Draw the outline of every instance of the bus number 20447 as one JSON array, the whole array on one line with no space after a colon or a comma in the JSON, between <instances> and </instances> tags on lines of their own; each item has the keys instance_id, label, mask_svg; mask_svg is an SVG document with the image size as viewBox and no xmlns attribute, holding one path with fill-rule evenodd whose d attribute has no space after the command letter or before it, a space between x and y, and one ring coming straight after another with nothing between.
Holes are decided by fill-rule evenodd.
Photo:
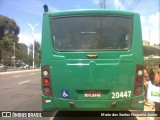
<instances>
[{"instance_id":1,"label":"bus number 20447","mask_svg":"<svg viewBox=\"0 0 160 120\"><path fill-rule=\"evenodd\" d=\"M122 92L114 92L110 93L112 94L112 99L124 98L131 97L131 91L126 91Z\"/></svg>"}]
</instances>

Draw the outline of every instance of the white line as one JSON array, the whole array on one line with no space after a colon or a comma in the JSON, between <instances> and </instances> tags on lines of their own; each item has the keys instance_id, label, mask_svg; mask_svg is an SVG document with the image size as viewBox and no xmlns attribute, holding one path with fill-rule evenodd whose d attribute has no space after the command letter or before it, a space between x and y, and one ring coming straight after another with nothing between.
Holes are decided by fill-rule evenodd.
<instances>
[{"instance_id":1,"label":"white line","mask_svg":"<svg viewBox=\"0 0 160 120\"><path fill-rule=\"evenodd\" d=\"M30 80L26 81L24 81L17 84L23 84L29 82Z\"/></svg>"},{"instance_id":2,"label":"white line","mask_svg":"<svg viewBox=\"0 0 160 120\"><path fill-rule=\"evenodd\" d=\"M12 76L15 77L19 77L23 75L18 75L16 76Z\"/></svg>"}]
</instances>

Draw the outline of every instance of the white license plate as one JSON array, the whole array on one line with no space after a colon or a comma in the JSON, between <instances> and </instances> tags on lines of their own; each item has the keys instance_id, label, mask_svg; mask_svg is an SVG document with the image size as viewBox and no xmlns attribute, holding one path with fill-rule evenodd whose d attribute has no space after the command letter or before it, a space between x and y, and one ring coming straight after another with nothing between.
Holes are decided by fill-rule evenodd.
<instances>
[{"instance_id":1,"label":"white license plate","mask_svg":"<svg viewBox=\"0 0 160 120\"><path fill-rule=\"evenodd\" d=\"M84 93L84 97L101 97L101 92L97 91L89 91Z\"/></svg>"}]
</instances>

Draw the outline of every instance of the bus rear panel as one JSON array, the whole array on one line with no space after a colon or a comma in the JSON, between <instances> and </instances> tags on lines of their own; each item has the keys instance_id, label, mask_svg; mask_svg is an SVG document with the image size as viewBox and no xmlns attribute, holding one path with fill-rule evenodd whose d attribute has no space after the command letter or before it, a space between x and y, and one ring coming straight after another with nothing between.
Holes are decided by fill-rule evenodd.
<instances>
[{"instance_id":1,"label":"bus rear panel","mask_svg":"<svg viewBox=\"0 0 160 120\"><path fill-rule=\"evenodd\" d=\"M57 110L86 110L92 111L102 110L109 111L130 110L128 109L137 110L143 110L144 103L143 84L143 59L141 27L139 14L130 12L103 10L76 10L78 11L48 12L44 13L43 18L42 41L42 53L41 66L42 91L41 95L42 99L42 108L44 111Z\"/></svg>"}]
</instances>

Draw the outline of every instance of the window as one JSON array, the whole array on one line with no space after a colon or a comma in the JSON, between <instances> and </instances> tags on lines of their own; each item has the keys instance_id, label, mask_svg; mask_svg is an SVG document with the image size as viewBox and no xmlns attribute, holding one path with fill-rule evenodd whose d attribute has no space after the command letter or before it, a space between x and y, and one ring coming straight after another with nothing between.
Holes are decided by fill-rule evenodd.
<instances>
[{"instance_id":1,"label":"window","mask_svg":"<svg viewBox=\"0 0 160 120\"><path fill-rule=\"evenodd\" d=\"M132 31L132 18L130 17L109 16L108 16L69 16L71 17L66 17L52 18L52 33L54 48L59 51L84 51L103 50L127 50L131 47Z\"/></svg>"}]
</instances>

